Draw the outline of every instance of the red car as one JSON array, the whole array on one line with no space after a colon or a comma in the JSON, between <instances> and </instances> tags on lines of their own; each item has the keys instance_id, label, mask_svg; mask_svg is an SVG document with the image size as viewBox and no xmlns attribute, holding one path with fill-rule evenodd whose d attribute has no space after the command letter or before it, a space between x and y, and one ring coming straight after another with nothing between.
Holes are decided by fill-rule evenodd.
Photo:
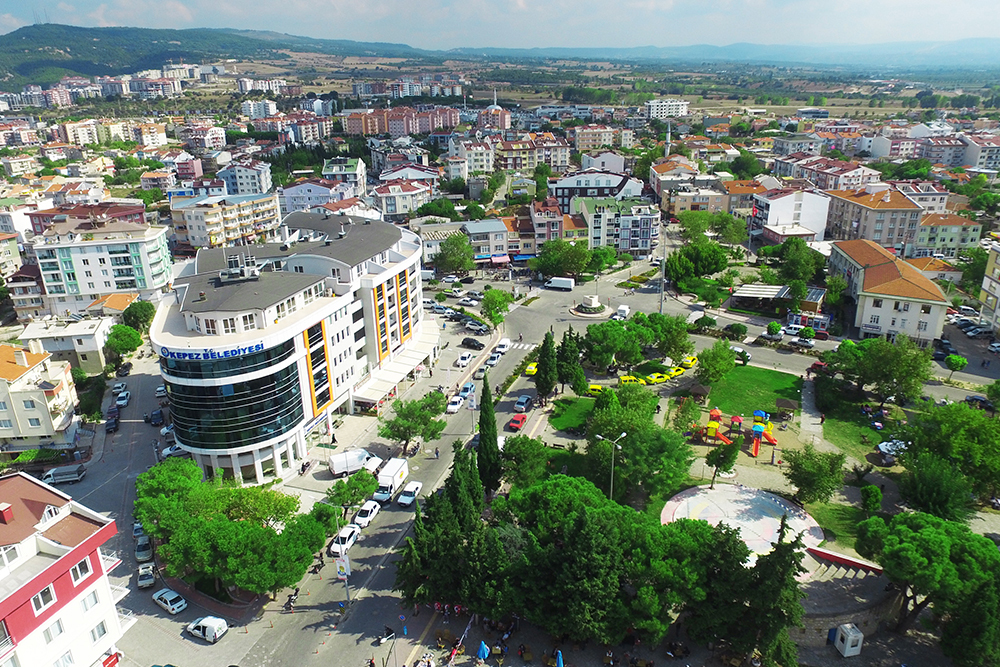
<instances>
[{"instance_id":1,"label":"red car","mask_svg":"<svg viewBox=\"0 0 1000 667\"><path fill-rule=\"evenodd\" d=\"M522 413L523 414L518 414L511 418L508 424L508 426L511 430L518 431L522 429L525 424L527 420L527 415Z\"/></svg>"}]
</instances>

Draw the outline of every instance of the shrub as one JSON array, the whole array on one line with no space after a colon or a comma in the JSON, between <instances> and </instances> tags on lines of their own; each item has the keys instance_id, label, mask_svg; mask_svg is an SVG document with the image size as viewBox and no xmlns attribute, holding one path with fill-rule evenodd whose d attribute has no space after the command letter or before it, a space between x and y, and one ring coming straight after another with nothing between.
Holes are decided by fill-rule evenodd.
<instances>
[{"instance_id":1,"label":"shrub","mask_svg":"<svg viewBox=\"0 0 1000 667\"><path fill-rule=\"evenodd\" d=\"M696 320L695 324L697 328L702 329L715 328L717 323L715 319L711 317L706 315Z\"/></svg>"}]
</instances>

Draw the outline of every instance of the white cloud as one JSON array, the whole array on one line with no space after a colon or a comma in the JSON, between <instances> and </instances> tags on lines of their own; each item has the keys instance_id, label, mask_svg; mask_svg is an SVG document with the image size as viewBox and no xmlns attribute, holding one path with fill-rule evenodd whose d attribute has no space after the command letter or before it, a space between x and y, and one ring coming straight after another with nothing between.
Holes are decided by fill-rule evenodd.
<instances>
[{"instance_id":1,"label":"white cloud","mask_svg":"<svg viewBox=\"0 0 1000 667\"><path fill-rule=\"evenodd\" d=\"M27 21L24 20L9 13L0 14L0 34L4 34L10 32L27 24Z\"/></svg>"}]
</instances>

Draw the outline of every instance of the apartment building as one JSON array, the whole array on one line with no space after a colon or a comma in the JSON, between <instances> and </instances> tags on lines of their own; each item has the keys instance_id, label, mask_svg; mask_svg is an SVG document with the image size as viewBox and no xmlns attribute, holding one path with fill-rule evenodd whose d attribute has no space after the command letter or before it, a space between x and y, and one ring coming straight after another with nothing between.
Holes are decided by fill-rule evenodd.
<instances>
[{"instance_id":1,"label":"apartment building","mask_svg":"<svg viewBox=\"0 0 1000 667\"><path fill-rule=\"evenodd\" d=\"M640 199L595 198L581 197L573 200L571 213L581 215L586 222L590 235L590 247L608 246L614 248L620 253L627 253L637 258L647 258L651 256L654 244L658 243L660 220L660 211L654 205Z\"/></svg>"},{"instance_id":2,"label":"apartment building","mask_svg":"<svg viewBox=\"0 0 1000 667\"><path fill-rule=\"evenodd\" d=\"M8 452L37 449L43 446L58 449L67 449L75 446L76 429L80 420L73 414L78 402L75 385L72 380L69 361L54 361L36 340L26 348L4 344L0 346L0 445Z\"/></svg>"},{"instance_id":3,"label":"apartment building","mask_svg":"<svg viewBox=\"0 0 1000 667\"><path fill-rule=\"evenodd\" d=\"M483 174L491 174L494 170L494 153L493 144L482 142L456 140L453 138L450 143L450 154L465 159L468 175Z\"/></svg>"},{"instance_id":4,"label":"apartment building","mask_svg":"<svg viewBox=\"0 0 1000 667\"><path fill-rule=\"evenodd\" d=\"M308 210L328 203L335 202L353 197L353 188L346 183L318 178L300 179L292 184L276 189L282 216L295 211Z\"/></svg>"},{"instance_id":5,"label":"apartment building","mask_svg":"<svg viewBox=\"0 0 1000 667\"><path fill-rule=\"evenodd\" d=\"M663 197L665 193L681 186L690 184L700 173L698 167L692 164L688 164L686 158L676 159L672 156L664 161L650 165L649 183L659 198Z\"/></svg>"},{"instance_id":6,"label":"apartment building","mask_svg":"<svg viewBox=\"0 0 1000 667\"><path fill-rule=\"evenodd\" d=\"M749 211L753 209L755 202L754 195L762 194L771 189L757 180L733 180L720 182L719 186L729 197L724 209L729 212L740 211Z\"/></svg>"},{"instance_id":7,"label":"apartment building","mask_svg":"<svg viewBox=\"0 0 1000 667\"><path fill-rule=\"evenodd\" d=\"M610 151L596 151L594 152L581 155L581 168L585 170L590 169L595 169L617 173L626 173L626 160L623 155ZM630 159L630 166L632 162Z\"/></svg>"},{"instance_id":8,"label":"apartment building","mask_svg":"<svg viewBox=\"0 0 1000 667\"><path fill-rule=\"evenodd\" d=\"M978 297L980 302L986 306L982 314L989 319L991 328L995 333L1000 331L1000 285L1000 244L993 242L990 247L986 269Z\"/></svg>"},{"instance_id":9,"label":"apartment building","mask_svg":"<svg viewBox=\"0 0 1000 667\"><path fill-rule=\"evenodd\" d=\"M352 197L365 197L367 185L367 169L363 160L356 158L337 157L325 160L321 172L323 179L347 183L352 189Z\"/></svg>"},{"instance_id":10,"label":"apartment building","mask_svg":"<svg viewBox=\"0 0 1000 667\"><path fill-rule=\"evenodd\" d=\"M277 194L272 194L180 197L174 197L170 203L172 230L177 244L194 248L208 248L246 245L274 239L282 217Z\"/></svg>"},{"instance_id":11,"label":"apartment building","mask_svg":"<svg viewBox=\"0 0 1000 667\"><path fill-rule=\"evenodd\" d=\"M870 152L874 158L887 158L893 160L898 159L907 160L913 158L916 152L917 140L911 137L905 136L891 136L878 135L872 139Z\"/></svg>"},{"instance_id":12,"label":"apartment building","mask_svg":"<svg viewBox=\"0 0 1000 667\"><path fill-rule=\"evenodd\" d=\"M211 127L190 127L183 129L182 135L185 141L185 145L196 150L207 151L221 149L226 145L226 141L225 130L220 127L209 126Z\"/></svg>"},{"instance_id":13,"label":"apartment building","mask_svg":"<svg viewBox=\"0 0 1000 667\"><path fill-rule=\"evenodd\" d=\"M631 130L603 125L588 125L572 128L571 130L574 147L578 152L586 152L607 146L625 148L630 148L635 144L634 132Z\"/></svg>"},{"instance_id":14,"label":"apartment building","mask_svg":"<svg viewBox=\"0 0 1000 667\"><path fill-rule=\"evenodd\" d=\"M23 341L37 341L45 352L51 355L53 361L65 362L74 367L79 367L90 375L96 375L102 373L107 362L104 353L104 347L115 321L113 317L89 317L82 319L47 318L33 321L27 324L18 338Z\"/></svg>"},{"instance_id":15,"label":"apartment building","mask_svg":"<svg viewBox=\"0 0 1000 667\"><path fill-rule=\"evenodd\" d=\"M241 113L252 120L270 117L277 114L277 106L275 102L271 100L264 99L262 100L247 100L241 103Z\"/></svg>"},{"instance_id":16,"label":"apartment building","mask_svg":"<svg viewBox=\"0 0 1000 667\"><path fill-rule=\"evenodd\" d=\"M133 138L140 146L150 147L167 146L166 128L166 124L158 123L140 123L133 126L132 130Z\"/></svg>"},{"instance_id":17,"label":"apartment building","mask_svg":"<svg viewBox=\"0 0 1000 667\"><path fill-rule=\"evenodd\" d=\"M418 146L396 146L389 142L379 142L374 139L369 139L372 164L372 173L380 174L385 170L410 163L423 166L429 166L429 151Z\"/></svg>"},{"instance_id":18,"label":"apartment building","mask_svg":"<svg viewBox=\"0 0 1000 667\"><path fill-rule=\"evenodd\" d=\"M440 168L436 166L425 166L414 163L404 163L384 170L378 178L383 184L392 181L413 181L428 187L432 195L438 193L438 186L441 176Z\"/></svg>"},{"instance_id":19,"label":"apartment building","mask_svg":"<svg viewBox=\"0 0 1000 667\"><path fill-rule=\"evenodd\" d=\"M543 201L532 201L529 207L529 215L534 234L535 246L539 248L545 241L562 237L562 228L563 214L557 198L549 196Z\"/></svg>"},{"instance_id":20,"label":"apartment building","mask_svg":"<svg viewBox=\"0 0 1000 667\"><path fill-rule=\"evenodd\" d=\"M21 266L19 270L5 280L9 290L18 321L22 323L34 318L51 314L45 299L45 290L39 266L35 264L26 264Z\"/></svg>"},{"instance_id":21,"label":"apartment building","mask_svg":"<svg viewBox=\"0 0 1000 667\"><path fill-rule=\"evenodd\" d=\"M841 190L858 189L879 181L882 174L876 170L863 166L858 163L833 159L805 153L796 153L774 159L773 176L808 180L821 189L828 190Z\"/></svg>"},{"instance_id":22,"label":"apartment building","mask_svg":"<svg viewBox=\"0 0 1000 667\"><path fill-rule=\"evenodd\" d=\"M828 190L830 203L826 234L830 238L840 240L866 239L902 253L906 245L915 241L923 212L920 206L901 192L891 189L888 184L870 184L863 189L851 190Z\"/></svg>"},{"instance_id":23,"label":"apartment building","mask_svg":"<svg viewBox=\"0 0 1000 667\"><path fill-rule=\"evenodd\" d=\"M411 216L419 207L431 200L431 188L423 182L399 179L387 181L372 189L371 194L373 204L382 214L383 219L390 221L404 220Z\"/></svg>"},{"instance_id":24,"label":"apartment building","mask_svg":"<svg viewBox=\"0 0 1000 667\"><path fill-rule=\"evenodd\" d=\"M68 204L27 213L32 233L36 235L44 233L46 229L56 222L85 223L92 220L97 221L117 221L125 223L143 224L145 217L145 206L141 204L134 205L109 202L103 202L96 204Z\"/></svg>"},{"instance_id":25,"label":"apartment building","mask_svg":"<svg viewBox=\"0 0 1000 667\"><path fill-rule=\"evenodd\" d=\"M44 288L43 298L51 314L70 315L84 312L88 304L105 294L138 292L145 301L158 302L171 279L171 258L167 243L169 227L105 219L80 222L56 222L30 240L41 271Z\"/></svg>"},{"instance_id":26,"label":"apartment building","mask_svg":"<svg viewBox=\"0 0 1000 667\"><path fill-rule=\"evenodd\" d=\"M940 164L950 167L958 167L964 165L966 145L958 136L932 136L918 139L914 156L919 159L927 159L933 164Z\"/></svg>"},{"instance_id":27,"label":"apartment building","mask_svg":"<svg viewBox=\"0 0 1000 667\"><path fill-rule=\"evenodd\" d=\"M176 176L174 172L162 171L146 172L142 174L140 182L142 190L150 190L156 188L165 191L173 187L176 183Z\"/></svg>"},{"instance_id":28,"label":"apartment building","mask_svg":"<svg viewBox=\"0 0 1000 667\"><path fill-rule=\"evenodd\" d=\"M644 106L645 110L645 116L650 119L663 119L681 117L689 115L689 102L681 99L659 99L645 102Z\"/></svg>"},{"instance_id":29,"label":"apartment building","mask_svg":"<svg viewBox=\"0 0 1000 667\"><path fill-rule=\"evenodd\" d=\"M883 337L893 341L898 334L906 335L923 348L941 335L950 303L936 283L926 277L915 267L897 257L877 243L866 239L834 242L828 264L829 274L842 276L848 284L846 292L857 304L854 325L859 331L862 338Z\"/></svg>"},{"instance_id":30,"label":"apartment building","mask_svg":"<svg viewBox=\"0 0 1000 667\"><path fill-rule=\"evenodd\" d=\"M948 190L937 181L922 181L912 180L910 181L888 181L890 186L918 204L925 213L937 213L942 214L948 212L947 205L949 194Z\"/></svg>"},{"instance_id":31,"label":"apartment building","mask_svg":"<svg viewBox=\"0 0 1000 667\"><path fill-rule=\"evenodd\" d=\"M477 121L476 126L478 130L507 130L511 128L511 113L497 105L493 104L480 111L477 117Z\"/></svg>"},{"instance_id":32,"label":"apartment building","mask_svg":"<svg viewBox=\"0 0 1000 667\"><path fill-rule=\"evenodd\" d=\"M508 241L508 230L503 221L495 219L487 220L470 221L463 224L462 229L467 235L474 252L474 261L488 266L505 264L510 261Z\"/></svg>"},{"instance_id":33,"label":"apartment building","mask_svg":"<svg viewBox=\"0 0 1000 667\"><path fill-rule=\"evenodd\" d=\"M0 158L0 163L2 163L6 175L11 178L17 177L28 173L32 173L39 168L39 164L34 157L26 155L20 155Z\"/></svg>"},{"instance_id":34,"label":"apartment building","mask_svg":"<svg viewBox=\"0 0 1000 667\"><path fill-rule=\"evenodd\" d=\"M941 257L951 259L957 258L961 252L979 247L982 226L980 222L951 213L936 213L926 215L921 219L917 239L907 250L906 257Z\"/></svg>"},{"instance_id":35,"label":"apartment building","mask_svg":"<svg viewBox=\"0 0 1000 667\"><path fill-rule=\"evenodd\" d=\"M823 142L821 139L812 134L798 133L787 136L775 136L773 139L773 146L772 150L775 155L791 155L797 153L806 153L812 155L820 155L822 150Z\"/></svg>"},{"instance_id":36,"label":"apartment building","mask_svg":"<svg viewBox=\"0 0 1000 667\"><path fill-rule=\"evenodd\" d=\"M790 188L785 187L771 190L753 195L752 213L748 219L748 230L751 235L770 243L779 244L788 236L808 237L808 241L824 241L831 198L826 193L817 190Z\"/></svg>"},{"instance_id":37,"label":"apartment building","mask_svg":"<svg viewBox=\"0 0 1000 667\"><path fill-rule=\"evenodd\" d=\"M250 159L246 159L238 161L233 161L223 169L217 172L217 177L226 183L228 193L236 195L257 195L269 192L272 186L271 169L268 163Z\"/></svg>"},{"instance_id":38,"label":"apartment building","mask_svg":"<svg viewBox=\"0 0 1000 667\"><path fill-rule=\"evenodd\" d=\"M963 164L970 167L982 169L1000 170L1000 136L989 134L962 134L958 136L965 145L964 160Z\"/></svg>"},{"instance_id":39,"label":"apartment building","mask_svg":"<svg viewBox=\"0 0 1000 667\"><path fill-rule=\"evenodd\" d=\"M674 216L687 211L728 212L729 196L725 191L709 188L690 186L684 186L669 192L669 197L663 196L661 203L662 209Z\"/></svg>"},{"instance_id":40,"label":"apartment building","mask_svg":"<svg viewBox=\"0 0 1000 667\"><path fill-rule=\"evenodd\" d=\"M556 199L561 210L565 213L571 212L573 197L585 197L629 199L640 198L643 192L643 185L641 181L621 173L617 173L596 169L587 169L559 178L550 184L550 191Z\"/></svg>"},{"instance_id":41,"label":"apartment building","mask_svg":"<svg viewBox=\"0 0 1000 667\"><path fill-rule=\"evenodd\" d=\"M22 265L22 260L18 246L18 235L14 233L0 233L0 278L6 281L19 270Z\"/></svg>"},{"instance_id":42,"label":"apartment building","mask_svg":"<svg viewBox=\"0 0 1000 667\"><path fill-rule=\"evenodd\" d=\"M0 665L7 667L115 665L124 657L115 644L136 620L131 612L116 606L129 592L129 588L111 584L108 574L122 562L113 551L103 551L102 546L116 537L117 529L113 520L75 501L71 497L23 472L0 477L0 538L3 542L3 586L0 612Z\"/></svg>"},{"instance_id":43,"label":"apartment building","mask_svg":"<svg viewBox=\"0 0 1000 667\"><path fill-rule=\"evenodd\" d=\"M169 397L176 440L210 476L233 478L244 484L258 484L294 476L306 457L306 436L314 430L332 432L335 412L384 412L407 377L435 361L438 335L435 324L423 322L420 239L411 231L383 222L295 211L284 220L279 242L256 245L245 256L219 248L199 251L193 275L176 279L174 297L159 308L149 331Z\"/></svg>"}]
</instances>

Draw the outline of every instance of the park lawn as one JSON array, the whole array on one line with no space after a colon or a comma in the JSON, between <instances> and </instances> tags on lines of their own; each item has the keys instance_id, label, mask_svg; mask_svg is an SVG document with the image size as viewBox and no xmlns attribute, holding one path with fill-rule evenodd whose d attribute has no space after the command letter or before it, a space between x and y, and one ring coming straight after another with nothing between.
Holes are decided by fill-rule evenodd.
<instances>
[{"instance_id":1,"label":"park lawn","mask_svg":"<svg viewBox=\"0 0 1000 667\"><path fill-rule=\"evenodd\" d=\"M723 380L713 385L708 398L708 407L718 407L726 416L741 415L750 419L755 409L774 414L777 410L775 401L779 398L800 401L802 381L799 376L768 369L737 364L736 368L727 374Z\"/></svg>"},{"instance_id":2,"label":"park lawn","mask_svg":"<svg viewBox=\"0 0 1000 667\"><path fill-rule=\"evenodd\" d=\"M895 433L891 422L885 422L886 426L882 431L878 431L871 426L872 419L861 412L862 402L854 402L846 400L841 400L825 413L826 419L823 428L824 438L834 444L844 453L860 461L875 462L868 459L877 444L892 437ZM897 406L887 404L886 408L898 417L905 418L905 413ZM877 407L876 403L869 402L873 407Z\"/></svg>"},{"instance_id":3,"label":"park lawn","mask_svg":"<svg viewBox=\"0 0 1000 667\"><path fill-rule=\"evenodd\" d=\"M807 511L823 529L827 543L854 550L857 537L857 527L859 523L867 518L863 510L857 506L837 503L822 503L818 502L805 505Z\"/></svg>"},{"instance_id":4,"label":"park lawn","mask_svg":"<svg viewBox=\"0 0 1000 667\"><path fill-rule=\"evenodd\" d=\"M564 449L553 449L550 450L550 456L548 464L548 469L551 474L561 474L564 467L566 468L566 475L573 477L586 477L586 462L584 454L580 451L574 452Z\"/></svg>"},{"instance_id":5,"label":"park lawn","mask_svg":"<svg viewBox=\"0 0 1000 667\"><path fill-rule=\"evenodd\" d=\"M557 399L554 404L554 409L552 415L549 419L552 426L555 430L562 431L575 428L583 428L594 409L596 399L588 397L571 397Z\"/></svg>"}]
</instances>

